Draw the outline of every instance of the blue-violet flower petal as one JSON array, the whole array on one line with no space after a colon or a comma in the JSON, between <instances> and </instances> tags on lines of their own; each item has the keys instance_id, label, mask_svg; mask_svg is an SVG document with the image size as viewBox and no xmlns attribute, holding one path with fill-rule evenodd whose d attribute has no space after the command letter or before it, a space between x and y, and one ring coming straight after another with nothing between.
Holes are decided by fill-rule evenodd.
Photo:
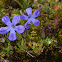
<instances>
[{"instance_id":1,"label":"blue-violet flower petal","mask_svg":"<svg viewBox=\"0 0 62 62\"><path fill-rule=\"evenodd\" d=\"M8 27L4 27L0 28L0 34L6 34L8 31L9 33L9 31Z\"/></svg>"},{"instance_id":2,"label":"blue-violet flower petal","mask_svg":"<svg viewBox=\"0 0 62 62\"><path fill-rule=\"evenodd\" d=\"M8 16L3 16L2 18L2 22L6 24L7 25L11 24L10 20Z\"/></svg>"},{"instance_id":3,"label":"blue-violet flower petal","mask_svg":"<svg viewBox=\"0 0 62 62\"><path fill-rule=\"evenodd\" d=\"M30 7L26 9L26 13L29 15L32 15L32 8Z\"/></svg>"},{"instance_id":4,"label":"blue-violet flower petal","mask_svg":"<svg viewBox=\"0 0 62 62\"><path fill-rule=\"evenodd\" d=\"M24 32L25 29L24 26L20 25L16 26L15 25L15 29L19 34L20 32L20 34Z\"/></svg>"},{"instance_id":5,"label":"blue-violet flower petal","mask_svg":"<svg viewBox=\"0 0 62 62\"><path fill-rule=\"evenodd\" d=\"M23 14L21 16L20 14L20 19L25 20L29 19L27 18L29 17Z\"/></svg>"},{"instance_id":6,"label":"blue-violet flower petal","mask_svg":"<svg viewBox=\"0 0 62 62\"><path fill-rule=\"evenodd\" d=\"M16 33L14 30L10 31L9 36L9 38L8 36L9 40L13 41L16 40L17 36L16 38Z\"/></svg>"},{"instance_id":7,"label":"blue-violet flower petal","mask_svg":"<svg viewBox=\"0 0 62 62\"><path fill-rule=\"evenodd\" d=\"M12 20L12 24L16 25L20 20L20 17L17 15L15 15Z\"/></svg>"}]
</instances>

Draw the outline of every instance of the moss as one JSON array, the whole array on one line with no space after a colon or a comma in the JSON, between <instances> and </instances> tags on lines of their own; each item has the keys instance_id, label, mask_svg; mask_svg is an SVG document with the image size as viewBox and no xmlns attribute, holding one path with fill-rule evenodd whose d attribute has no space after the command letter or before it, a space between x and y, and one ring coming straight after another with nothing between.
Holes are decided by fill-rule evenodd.
<instances>
[{"instance_id":1,"label":"moss","mask_svg":"<svg viewBox=\"0 0 62 62\"><path fill-rule=\"evenodd\" d=\"M35 0L14 0L16 1L8 0L1 0L0 3L1 1L0 6L1 6L0 9L0 27L4 27L7 25L3 25L5 24L1 21L2 17L6 15L9 16L9 10L11 10L11 14L10 19L11 21L14 15L19 15L19 17L22 13L23 14L27 15L25 9L29 7L32 7L33 11L33 13L36 9L41 10L40 16L35 19L38 19L40 22L40 26L37 27L32 24L34 23L32 23L30 28L29 29L25 29L25 32L24 30L23 34L16 33L17 37L17 39L15 41L11 42L8 38L9 33L1 35L0 33L0 38L4 38L5 42L3 43L2 44L0 40L0 59L7 59L11 61L12 62L33 62L31 61L36 62L60 62L62 61L61 57L62 59L62 3L60 1L56 0L47 0L45 1L41 0L43 1L39 0L37 3L37 6L34 1ZM18 24L24 25L26 21L24 20L19 20L21 21L17 24L20 25ZM56 12L54 9L56 4L57 6L58 4L59 8ZM57 23L57 27L55 24L56 24L55 21L55 19ZM40 7L42 9L39 9L39 5ZM4 5L1 4L5 3L4 4ZM57 17L59 19L56 19ZM8 56L7 57L7 58L4 57Z\"/></svg>"}]
</instances>

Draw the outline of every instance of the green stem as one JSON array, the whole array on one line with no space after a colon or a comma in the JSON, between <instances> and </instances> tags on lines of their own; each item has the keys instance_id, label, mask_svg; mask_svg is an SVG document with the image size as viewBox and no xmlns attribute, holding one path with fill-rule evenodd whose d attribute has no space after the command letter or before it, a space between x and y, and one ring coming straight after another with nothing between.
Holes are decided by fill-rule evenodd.
<instances>
[{"instance_id":1,"label":"green stem","mask_svg":"<svg viewBox=\"0 0 62 62\"><path fill-rule=\"evenodd\" d=\"M15 2L16 2L21 6L19 7L23 8L21 4L20 5L19 1L15 0Z\"/></svg>"}]
</instances>

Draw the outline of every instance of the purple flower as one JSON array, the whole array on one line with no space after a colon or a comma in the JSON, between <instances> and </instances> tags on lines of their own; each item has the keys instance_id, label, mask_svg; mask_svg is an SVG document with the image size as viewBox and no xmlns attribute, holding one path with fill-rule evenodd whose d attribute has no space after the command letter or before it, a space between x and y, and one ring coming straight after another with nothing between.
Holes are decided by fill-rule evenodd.
<instances>
[{"instance_id":1,"label":"purple flower","mask_svg":"<svg viewBox=\"0 0 62 62\"><path fill-rule=\"evenodd\" d=\"M40 25L40 21L34 18L37 17L41 14L40 13L39 10L35 10L35 11L32 15L32 8L30 7L26 9L26 11L28 15L27 16L23 14L20 15L20 19L24 20L28 20L27 21L24 26L27 28L25 29L29 29L31 25L30 25L32 21L35 26L39 26Z\"/></svg>"},{"instance_id":2,"label":"purple flower","mask_svg":"<svg viewBox=\"0 0 62 62\"><path fill-rule=\"evenodd\" d=\"M6 24L8 26L0 28L0 34L5 34L10 31L9 36L9 38L8 36L9 40L13 41L16 40L17 36L16 38L16 32L14 31L16 31L21 34L22 33L23 33L25 29L24 26L20 25L16 26L16 24L20 21L20 17L17 15L15 15L12 20L12 24L10 21L9 17L7 16L2 17L2 22Z\"/></svg>"}]
</instances>

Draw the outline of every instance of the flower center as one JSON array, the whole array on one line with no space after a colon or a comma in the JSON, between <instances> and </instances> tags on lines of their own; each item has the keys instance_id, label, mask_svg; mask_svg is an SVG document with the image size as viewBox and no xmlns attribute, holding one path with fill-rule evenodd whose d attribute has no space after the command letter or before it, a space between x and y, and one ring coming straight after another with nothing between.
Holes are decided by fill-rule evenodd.
<instances>
[{"instance_id":1,"label":"flower center","mask_svg":"<svg viewBox=\"0 0 62 62\"><path fill-rule=\"evenodd\" d=\"M31 18L31 16L28 16L28 18Z\"/></svg>"},{"instance_id":2,"label":"flower center","mask_svg":"<svg viewBox=\"0 0 62 62\"><path fill-rule=\"evenodd\" d=\"M13 26L12 24L12 28L15 28L14 24Z\"/></svg>"}]
</instances>

